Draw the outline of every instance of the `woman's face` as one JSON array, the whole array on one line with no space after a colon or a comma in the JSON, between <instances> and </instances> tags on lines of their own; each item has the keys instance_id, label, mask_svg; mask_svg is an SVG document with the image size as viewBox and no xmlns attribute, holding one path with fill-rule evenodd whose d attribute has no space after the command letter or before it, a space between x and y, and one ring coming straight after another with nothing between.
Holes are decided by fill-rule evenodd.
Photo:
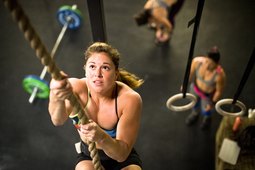
<instances>
[{"instance_id":1,"label":"woman's face","mask_svg":"<svg viewBox=\"0 0 255 170\"><path fill-rule=\"evenodd\" d=\"M114 64L110 58L107 53L102 52L100 53L94 53L89 57L85 66L86 77L88 82L88 87L89 85L90 90L93 90L99 93L104 93L108 91L109 90L111 90L114 85L117 78L117 74L116 69Z\"/></svg>"},{"instance_id":2,"label":"woman's face","mask_svg":"<svg viewBox=\"0 0 255 170\"><path fill-rule=\"evenodd\" d=\"M218 64L214 62L211 58L207 57L206 63L207 65L207 69L210 70L214 70L217 66Z\"/></svg>"}]
</instances>

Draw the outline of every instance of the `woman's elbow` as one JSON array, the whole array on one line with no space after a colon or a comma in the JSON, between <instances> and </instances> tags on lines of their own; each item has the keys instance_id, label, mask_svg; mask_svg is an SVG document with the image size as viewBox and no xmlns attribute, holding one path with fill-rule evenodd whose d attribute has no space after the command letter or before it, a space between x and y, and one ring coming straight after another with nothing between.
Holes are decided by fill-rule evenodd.
<instances>
[{"instance_id":1,"label":"woman's elbow","mask_svg":"<svg viewBox=\"0 0 255 170\"><path fill-rule=\"evenodd\" d=\"M123 162L127 159L129 154L124 154L120 156L119 157L116 161L119 162Z\"/></svg>"},{"instance_id":2,"label":"woman's elbow","mask_svg":"<svg viewBox=\"0 0 255 170\"><path fill-rule=\"evenodd\" d=\"M64 125L65 121L64 121L60 119L55 118L51 118L51 120L54 126L60 126Z\"/></svg>"},{"instance_id":3,"label":"woman's elbow","mask_svg":"<svg viewBox=\"0 0 255 170\"><path fill-rule=\"evenodd\" d=\"M126 151L122 153L119 155L118 154L118 159L117 157L116 161L121 162L123 162L127 159L131 152L131 150L127 151Z\"/></svg>"}]
</instances>

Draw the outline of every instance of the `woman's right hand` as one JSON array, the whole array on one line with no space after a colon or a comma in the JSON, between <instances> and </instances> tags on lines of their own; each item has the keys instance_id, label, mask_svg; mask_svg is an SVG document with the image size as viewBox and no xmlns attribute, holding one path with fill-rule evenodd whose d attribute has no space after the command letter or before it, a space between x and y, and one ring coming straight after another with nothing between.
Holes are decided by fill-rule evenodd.
<instances>
[{"instance_id":1,"label":"woman's right hand","mask_svg":"<svg viewBox=\"0 0 255 170\"><path fill-rule=\"evenodd\" d=\"M61 72L61 73L64 78L62 80L58 80L52 79L50 83L51 94L52 93L53 93L55 97L56 96L58 100L60 100L64 101L65 99L69 99L69 98L72 93L72 88L70 82L68 80L68 75L62 71Z\"/></svg>"}]
</instances>

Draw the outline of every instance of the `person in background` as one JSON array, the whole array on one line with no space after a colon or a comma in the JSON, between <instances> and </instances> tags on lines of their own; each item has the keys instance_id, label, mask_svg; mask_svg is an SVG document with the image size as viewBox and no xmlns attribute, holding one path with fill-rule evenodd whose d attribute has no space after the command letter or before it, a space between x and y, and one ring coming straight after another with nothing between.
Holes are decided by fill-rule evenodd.
<instances>
[{"instance_id":1,"label":"person in background","mask_svg":"<svg viewBox=\"0 0 255 170\"><path fill-rule=\"evenodd\" d=\"M196 122L201 112L203 116L201 126L202 129L205 129L209 127L211 119L212 111L214 108L214 104L219 100L222 95L223 91L225 85L226 77L224 70L219 63L220 61L220 54L219 50L217 46L213 46L208 52L206 56L201 56L195 57L192 61L190 73L190 81L191 83L190 88L190 92L196 96L198 100L191 113L186 119L186 124L191 125Z\"/></svg>"},{"instance_id":2,"label":"person in background","mask_svg":"<svg viewBox=\"0 0 255 170\"><path fill-rule=\"evenodd\" d=\"M142 26L143 25L148 24L149 28L150 28L155 31L155 42L158 46L159 45L167 44L169 41L174 28L175 22L175 17L181 8L184 2L184 0L148 0L145 4L143 10L133 16L138 26Z\"/></svg>"},{"instance_id":3,"label":"person in background","mask_svg":"<svg viewBox=\"0 0 255 170\"><path fill-rule=\"evenodd\" d=\"M49 113L52 121L55 126L63 125L69 118L71 118L80 135L81 143L80 147L81 151L78 156L76 170L89 170L94 169L88 148L87 142L95 142L99 155L102 166L107 170L120 169L142 170L142 163L140 158L134 147L138 135L140 124L142 109L142 98L134 89L139 87L143 84L143 80L123 69L119 68L120 55L118 51L107 43L95 42L85 51L85 63L84 67L85 73L85 78L69 78L65 73L60 72L65 78L61 80L52 79L50 85ZM74 112L69 100L72 93L76 95L89 120L87 124L82 125L78 118L78 113Z\"/></svg>"}]
</instances>

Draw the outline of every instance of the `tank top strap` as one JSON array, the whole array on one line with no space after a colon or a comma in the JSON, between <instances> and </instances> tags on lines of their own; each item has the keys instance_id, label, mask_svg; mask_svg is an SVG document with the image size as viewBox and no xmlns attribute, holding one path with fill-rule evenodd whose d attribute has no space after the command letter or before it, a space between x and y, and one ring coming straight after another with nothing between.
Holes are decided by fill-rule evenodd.
<instances>
[{"instance_id":1,"label":"tank top strap","mask_svg":"<svg viewBox=\"0 0 255 170\"><path fill-rule=\"evenodd\" d=\"M118 85L116 81L115 94L115 112L118 119L119 119L118 112L118 104L117 100L118 96Z\"/></svg>"}]
</instances>

